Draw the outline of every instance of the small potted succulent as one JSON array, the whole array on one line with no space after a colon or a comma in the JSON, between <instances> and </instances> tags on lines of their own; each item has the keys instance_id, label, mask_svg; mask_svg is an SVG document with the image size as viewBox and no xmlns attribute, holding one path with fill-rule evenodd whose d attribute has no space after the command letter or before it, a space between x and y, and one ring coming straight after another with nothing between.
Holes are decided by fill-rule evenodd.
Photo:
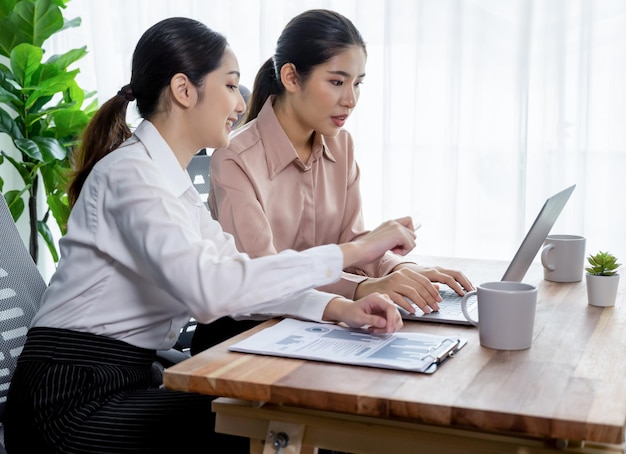
<instances>
[{"instance_id":1,"label":"small potted succulent","mask_svg":"<svg viewBox=\"0 0 626 454\"><path fill-rule=\"evenodd\" d=\"M598 253L589 255L587 259L589 266L585 268L587 273L586 276L588 303L593 306L597 306L606 307L615 305L620 275L616 272L620 265L615 256L607 252L599 251Z\"/></svg>"}]
</instances>

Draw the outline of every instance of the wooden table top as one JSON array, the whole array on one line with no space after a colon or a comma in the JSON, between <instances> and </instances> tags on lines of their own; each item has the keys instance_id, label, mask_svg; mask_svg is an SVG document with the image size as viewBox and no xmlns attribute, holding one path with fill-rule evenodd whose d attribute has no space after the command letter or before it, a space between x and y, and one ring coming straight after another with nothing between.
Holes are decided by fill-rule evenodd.
<instances>
[{"instance_id":1,"label":"wooden table top","mask_svg":"<svg viewBox=\"0 0 626 454\"><path fill-rule=\"evenodd\" d=\"M534 263L523 281L537 285L539 290L532 348L522 351L497 351L479 346L478 328L406 321L402 330L448 335L458 334L469 339L465 348L432 375L228 352L229 345L276 321L270 321L166 370L163 381L167 388L248 400L465 429L540 437L619 444L624 442L626 419L626 354L626 285L621 278L616 305L608 308L588 307L585 282L562 284L544 281L540 264ZM466 259L425 258L419 262L463 270L475 284L500 279L506 268L507 262Z\"/></svg>"}]
</instances>

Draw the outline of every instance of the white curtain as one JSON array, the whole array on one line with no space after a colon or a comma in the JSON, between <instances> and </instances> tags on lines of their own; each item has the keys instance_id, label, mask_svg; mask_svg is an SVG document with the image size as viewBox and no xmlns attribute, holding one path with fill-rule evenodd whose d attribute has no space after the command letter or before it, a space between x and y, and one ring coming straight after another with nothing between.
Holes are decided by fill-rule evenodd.
<instances>
[{"instance_id":1,"label":"white curtain","mask_svg":"<svg viewBox=\"0 0 626 454\"><path fill-rule=\"evenodd\" d=\"M50 42L51 54L86 44L90 55L81 61L81 87L97 91L102 103L130 80L130 56L139 37L152 23L169 16L190 16L225 34L238 57L244 85L251 87L258 66L272 54L277 37L289 18L309 8L331 8L348 16L360 30L368 45L367 74L358 107L346 127L354 134L362 176L362 191L366 223L373 227L385 219L410 214L422 222L416 250L418 254L510 259L547 197L572 184L578 185L552 232L586 235L588 252L609 250L626 262L626 211L623 204L622 176L626 173L626 2L618 0L242 0L235 2L210 2L202 0L70 0L65 14L66 18L82 17L82 26L61 33Z\"/></svg>"}]
</instances>

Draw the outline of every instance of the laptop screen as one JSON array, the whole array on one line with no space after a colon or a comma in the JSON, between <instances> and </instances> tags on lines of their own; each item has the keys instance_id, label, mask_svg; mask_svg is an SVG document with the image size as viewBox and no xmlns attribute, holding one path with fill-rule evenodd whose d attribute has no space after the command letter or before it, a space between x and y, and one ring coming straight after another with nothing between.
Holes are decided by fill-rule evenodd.
<instances>
[{"instance_id":1,"label":"laptop screen","mask_svg":"<svg viewBox=\"0 0 626 454\"><path fill-rule=\"evenodd\" d=\"M521 282L561 212L566 203L570 197L576 185L573 185L547 199L508 267L501 280L504 281L516 281Z\"/></svg>"}]
</instances>

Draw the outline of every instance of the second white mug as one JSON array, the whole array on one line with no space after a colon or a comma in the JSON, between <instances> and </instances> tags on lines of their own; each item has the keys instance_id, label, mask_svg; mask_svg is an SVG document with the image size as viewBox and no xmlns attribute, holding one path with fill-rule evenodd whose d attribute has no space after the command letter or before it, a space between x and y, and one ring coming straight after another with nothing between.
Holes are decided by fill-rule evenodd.
<instances>
[{"instance_id":1,"label":"second white mug","mask_svg":"<svg viewBox=\"0 0 626 454\"><path fill-rule=\"evenodd\" d=\"M577 282L582 280L584 266L586 241L585 237L577 235L568 235L558 234L548 236L541 251L541 262L543 266L545 280L556 282Z\"/></svg>"}]
</instances>

